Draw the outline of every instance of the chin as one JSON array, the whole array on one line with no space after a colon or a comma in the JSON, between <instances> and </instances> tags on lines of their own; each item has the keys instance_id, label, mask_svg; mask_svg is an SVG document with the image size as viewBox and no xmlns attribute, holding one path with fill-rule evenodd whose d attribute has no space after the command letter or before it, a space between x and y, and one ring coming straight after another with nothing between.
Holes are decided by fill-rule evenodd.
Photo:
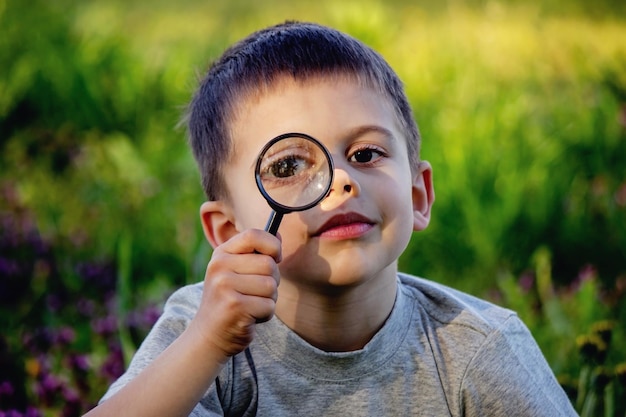
<instances>
[{"instance_id":1,"label":"chin","mask_svg":"<svg viewBox=\"0 0 626 417\"><path fill-rule=\"evenodd\" d=\"M331 272L324 276L317 276L309 281L321 291L337 294L359 287L370 284L377 286L386 278L395 280L396 267L395 263L381 267L379 266L365 264L355 265L360 262L352 262L348 265L338 265L331 268Z\"/></svg>"},{"instance_id":2,"label":"chin","mask_svg":"<svg viewBox=\"0 0 626 417\"><path fill-rule=\"evenodd\" d=\"M353 241L352 244L345 242L329 245L325 247L315 246L316 247L303 246L283 259L280 265L281 276L297 285L306 285L317 291L322 289L335 292L349 289L387 276L394 280L397 269L397 257L396 253L400 248L389 248L390 250L381 250L380 245L364 245L363 242Z\"/></svg>"}]
</instances>

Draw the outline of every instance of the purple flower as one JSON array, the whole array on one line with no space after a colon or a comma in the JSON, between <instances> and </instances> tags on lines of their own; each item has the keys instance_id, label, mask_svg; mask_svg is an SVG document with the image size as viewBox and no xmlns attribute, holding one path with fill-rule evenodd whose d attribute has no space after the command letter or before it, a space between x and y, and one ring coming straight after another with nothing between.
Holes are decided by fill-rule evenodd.
<instances>
[{"instance_id":1,"label":"purple flower","mask_svg":"<svg viewBox=\"0 0 626 417\"><path fill-rule=\"evenodd\" d=\"M123 374L124 370L124 362L122 350L120 345L116 344L111 346L111 350L101 369L101 373L107 378L112 381L117 379Z\"/></svg>"},{"instance_id":2,"label":"purple flower","mask_svg":"<svg viewBox=\"0 0 626 417\"><path fill-rule=\"evenodd\" d=\"M57 294L53 293L46 295L46 304L49 310L56 313L60 311L65 304L62 297Z\"/></svg>"},{"instance_id":3,"label":"purple flower","mask_svg":"<svg viewBox=\"0 0 626 417\"><path fill-rule=\"evenodd\" d=\"M90 370L89 360L87 355L74 354L70 354L67 359L68 364L71 369L78 372L82 373L86 373Z\"/></svg>"},{"instance_id":4,"label":"purple flower","mask_svg":"<svg viewBox=\"0 0 626 417\"><path fill-rule=\"evenodd\" d=\"M68 403L78 403L80 402L80 398L78 394L72 389L67 387L63 387L62 392L62 396L65 402Z\"/></svg>"},{"instance_id":5,"label":"purple flower","mask_svg":"<svg viewBox=\"0 0 626 417\"><path fill-rule=\"evenodd\" d=\"M74 329L68 326L65 326L60 328L57 332L55 336L55 341L58 345L62 346L66 346L70 344L75 340L76 336Z\"/></svg>"},{"instance_id":6,"label":"purple flower","mask_svg":"<svg viewBox=\"0 0 626 417\"><path fill-rule=\"evenodd\" d=\"M92 300L87 298L81 297L78 301L76 305L77 310L80 314L84 316L89 317L93 316L94 312L95 312L96 306L95 302Z\"/></svg>"},{"instance_id":7,"label":"purple flower","mask_svg":"<svg viewBox=\"0 0 626 417\"><path fill-rule=\"evenodd\" d=\"M58 378L53 375L48 373L44 373L38 382L35 390L38 397L41 403L47 405L53 404L58 395L61 391L63 384Z\"/></svg>"},{"instance_id":8,"label":"purple flower","mask_svg":"<svg viewBox=\"0 0 626 417\"><path fill-rule=\"evenodd\" d=\"M87 285L94 288L99 292L103 293L107 293L115 290L117 280L114 267L112 263L101 262L101 263L86 262L77 265L76 271Z\"/></svg>"},{"instance_id":9,"label":"purple flower","mask_svg":"<svg viewBox=\"0 0 626 417\"><path fill-rule=\"evenodd\" d=\"M0 398L6 397L10 397L14 394L15 390L11 382L9 381L4 381L0 383Z\"/></svg>"},{"instance_id":10,"label":"purple flower","mask_svg":"<svg viewBox=\"0 0 626 417\"><path fill-rule=\"evenodd\" d=\"M54 340L54 336L53 332L50 328L46 327L35 328L32 332L26 333L23 337L23 342L27 349L33 352L47 352L53 344Z\"/></svg>"},{"instance_id":11,"label":"purple flower","mask_svg":"<svg viewBox=\"0 0 626 417\"><path fill-rule=\"evenodd\" d=\"M42 413L40 411L33 407L28 407L24 414L22 415L25 417L42 417Z\"/></svg>"},{"instance_id":12,"label":"purple flower","mask_svg":"<svg viewBox=\"0 0 626 417\"><path fill-rule=\"evenodd\" d=\"M533 274L529 272L522 274L519 279L518 283L524 294L526 294L533 288L535 279Z\"/></svg>"},{"instance_id":13,"label":"purple flower","mask_svg":"<svg viewBox=\"0 0 626 417\"><path fill-rule=\"evenodd\" d=\"M42 417L42 413L38 410L35 408L31 406L30 406L23 412L21 412L17 410L13 409L5 411L0 411L0 417Z\"/></svg>"},{"instance_id":14,"label":"purple flower","mask_svg":"<svg viewBox=\"0 0 626 417\"><path fill-rule=\"evenodd\" d=\"M118 326L117 325L117 318L113 315L109 315L103 318L99 318L92 320L92 326L95 332L100 335L105 337L109 336L117 331Z\"/></svg>"},{"instance_id":15,"label":"purple flower","mask_svg":"<svg viewBox=\"0 0 626 417\"><path fill-rule=\"evenodd\" d=\"M23 414L17 410L13 409L12 409L4 412L0 411L0 417L23 417Z\"/></svg>"},{"instance_id":16,"label":"purple flower","mask_svg":"<svg viewBox=\"0 0 626 417\"><path fill-rule=\"evenodd\" d=\"M91 387L89 381L89 376L90 366L89 361L86 355L71 354L67 359L68 365L71 370L74 384L77 389L81 393L86 396L91 390Z\"/></svg>"},{"instance_id":17,"label":"purple flower","mask_svg":"<svg viewBox=\"0 0 626 417\"><path fill-rule=\"evenodd\" d=\"M588 281L593 281L597 279L597 270L593 265L587 264L580 270L578 275L575 280L571 283L569 287L568 292L572 294L578 292L582 285Z\"/></svg>"},{"instance_id":18,"label":"purple flower","mask_svg":"<svg viewBox=\"0 0 626 417\"><path fill-rule=\"evenodd\" d=\"M11 276L19 275L20 269L18 264L15 260L2 257L0 257L0 276L6 277Z\"/></svg>"},{"instance_id":19,"label":"purple flower","mask_svg":"<svg viewBox=\"0 0 626 417\"><path fill-rule=\"evenodd\" d=\"M143 321L145 328L151 328L157 321L161 315L161 309L158 307L153 305L146 308L143 312Z\"/></svg>"}]
</instances>

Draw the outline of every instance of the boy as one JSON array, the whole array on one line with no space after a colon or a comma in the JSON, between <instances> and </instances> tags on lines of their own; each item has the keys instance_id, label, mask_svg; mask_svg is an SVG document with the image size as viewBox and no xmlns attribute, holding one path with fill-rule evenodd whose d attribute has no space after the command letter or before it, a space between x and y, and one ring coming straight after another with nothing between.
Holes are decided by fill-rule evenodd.
<instances>
[{"instance_id":1,"label":"boy","mask_svg":"<svg viewBox=\"0 0 626 417\"><path fill-rule=\"evenodd\" d=\"M364 415L544 415L576 415L528 331L514 313L456 291L397 271L397 259L407 245L412 232L427 228L434 199L431 166L419 158L419 133L400 81L382 57L358 41L332 29L309 23L289 22L256 32L231 48L209 69L189 108L190 142L203 177L203 184L209 201L200 207L204 233L214 249L203 283L183 288L169 298L162 317L141 346L126 373L111 388L93 414L138 416L177 415L359 416ZM261 230L271 210L255 186L254 169L258 151L271 139L287 132L301 132L319 139L331 153L335 164L333 184L326 198L313 209L284 216L278 238Z\"/></svg>"}]
</instances>

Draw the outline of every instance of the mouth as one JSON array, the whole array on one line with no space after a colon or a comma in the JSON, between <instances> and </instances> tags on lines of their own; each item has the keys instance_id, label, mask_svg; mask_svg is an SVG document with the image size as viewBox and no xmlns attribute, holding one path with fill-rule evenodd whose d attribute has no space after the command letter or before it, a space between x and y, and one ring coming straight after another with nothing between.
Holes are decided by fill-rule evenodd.
<instances>
[{"instance_id":1,"label":"mouth","mask_svg":"<svg viewBox=\"0 0 626 417\"><path fill-rule=\"evenodd\" d=\"M358 213L347 213L335 215L328 220L312 234L315 237L344 238L352 238L361 236L374 227L375 223L374 221Z\"/></svg>"}]
</instances>

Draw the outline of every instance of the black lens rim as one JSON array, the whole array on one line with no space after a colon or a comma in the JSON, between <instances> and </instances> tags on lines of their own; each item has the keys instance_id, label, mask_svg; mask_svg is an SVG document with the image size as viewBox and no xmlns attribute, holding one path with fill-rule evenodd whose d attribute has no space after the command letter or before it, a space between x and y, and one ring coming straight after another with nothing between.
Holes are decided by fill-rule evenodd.
<instances>
[{"instance_id":1,"label":"black lens rim","mask_svg":"<svg viewBox=\"0 0 626 417\"><path fill-rule=\"evenodd\" d=\"M328 195L332 186L334 171L334 167L333 160L329 151L319 140L307 134L296 132L292 132L279 135L269 141L258 154L255 170L255 179L257 187L272 209L283 214L299 211L303 211L311 208L318 204ZM329 180L325 190L317 199L312 202L305 205L293 207L294 206L286 206L277 202L267 193L262 184L260 169L263 158L270 147L271 147L277 142L284 139L295 137L311 141L323 151L329 166Z\"/></svg>"}]
</instances>

